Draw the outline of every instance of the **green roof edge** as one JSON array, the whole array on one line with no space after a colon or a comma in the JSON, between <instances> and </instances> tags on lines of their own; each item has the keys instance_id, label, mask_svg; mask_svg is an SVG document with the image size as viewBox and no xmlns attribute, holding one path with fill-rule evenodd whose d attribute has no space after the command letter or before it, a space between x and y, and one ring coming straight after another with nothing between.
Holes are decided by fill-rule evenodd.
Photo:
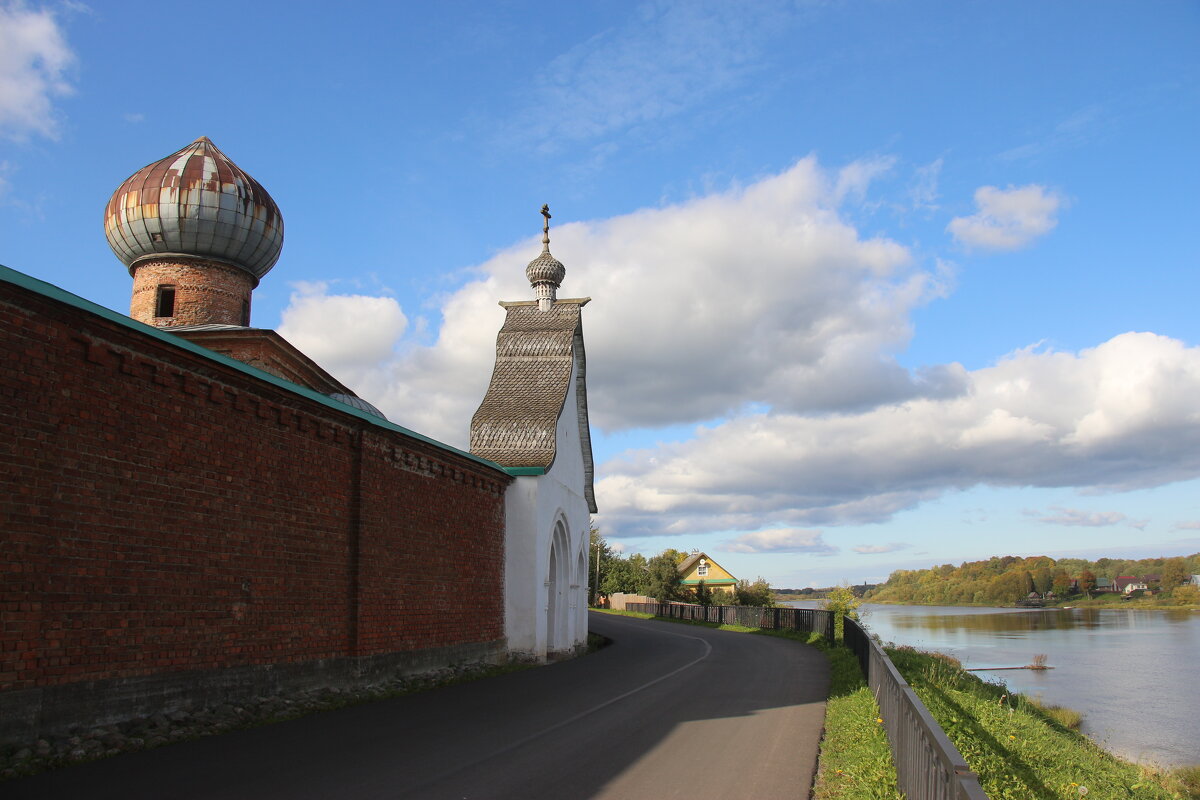
<instances>
[{"instance_id":1,"label":"green roof edge","mask_svg":"<svg viewBox=\"0 0 1200 800\"><path fill-rule=\"evenodd\" d=\"M511 476L537 476L546 474L546 467L503 467L501 468Z\"/></svg>"},{"instance_id":2,"label":"green roof edge","mask_svg":"<svg viewBox=\"0 0 1200 800\"><path fill-rule=\"evenodd\" d=\"M535 469L539 472L515 472L491 461L443 443L341 402L315 391L278 377L237 360L200 346L178 336L145 324L69 292L59 287L0 264L0 280L7 282L115 323L210 360L230 367L283 389L318 402L339 412L353 416L379 427L401 433L445 451L508 474L544 474L544 468L515 468L516 470Z\"/></svg>"}]
</instances>

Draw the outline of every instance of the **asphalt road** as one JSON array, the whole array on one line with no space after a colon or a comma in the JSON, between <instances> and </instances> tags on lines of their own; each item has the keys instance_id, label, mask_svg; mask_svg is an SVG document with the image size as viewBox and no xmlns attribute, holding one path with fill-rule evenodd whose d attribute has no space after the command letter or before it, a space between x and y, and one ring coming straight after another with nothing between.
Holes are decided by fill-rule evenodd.
<instances>
[{"instance_id":1,"label":"asphalt road","mask_svg":"<svg viewBox=\"0 0 1200 800\"><path fill-rule=\"evenodd\" d=\"M613 644L591 655L571 661L263 727L162 747L0 784L0 798L302 799L309 798L484 800L547 798L734 800L741 798L807 798L814 770L828 684L828 663L819 651L780 639L591 613L591 630L612 638Z\"/></svg>"}]
</instances>

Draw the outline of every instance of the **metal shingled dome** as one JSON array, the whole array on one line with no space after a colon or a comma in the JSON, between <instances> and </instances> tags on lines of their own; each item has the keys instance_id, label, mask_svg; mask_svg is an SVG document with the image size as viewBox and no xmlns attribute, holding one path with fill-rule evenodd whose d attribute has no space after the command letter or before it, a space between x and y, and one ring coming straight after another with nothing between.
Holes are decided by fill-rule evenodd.
<instances>
[{"instance_id":1,"label":"metal shingled dome","mask_svg":"<svg viewBox=\"0 0 1200 800\"><path fill-rule=\"evenodd\" d=\"M385 420L387 420L386 416L378 409L369 402L358 397L342 393L333 393L328 395L332 399Z\"/></svg>"},{"instance_id":2,"label":"metal shingled dome","mask_svg":"<svg viewBox=\"0 0 1200 800\"><path fill-rule=\"evenodd\" d=\"M150 258L175 255L209 259L237 266L259 279L277 262L283 245L283 220L276 203L259 183L236 165L206 137L202 137L182 149L133 173L113 194L105 209L105 233L111 248L132 273L136 262Z\"/></svg>"},{"instance_id":3,"label":"metal shingled dome","mask_svg":"<svg viewBox=\"0 0 1200 800\"><path fill-rule=\"evenodd\" d=\"M548 250L545 250L529 263L526 269L526 275L531 284L542 282L551 282L557 287L561 284L565 276L565 266L551 255Z\"/></svg>"}]
</instances>

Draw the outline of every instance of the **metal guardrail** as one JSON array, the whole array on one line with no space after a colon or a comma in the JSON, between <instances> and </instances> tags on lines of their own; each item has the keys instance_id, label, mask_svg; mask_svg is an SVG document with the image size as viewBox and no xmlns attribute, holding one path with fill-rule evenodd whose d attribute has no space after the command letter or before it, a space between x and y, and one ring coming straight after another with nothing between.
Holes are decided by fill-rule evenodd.
<instances>
[{"instance_id":1,"label":"metal guardrail","mask_svg":"<svg viewBox=\"0 0 1200 800\"><path fill-rule=\"evenodd\" d=\"M687 604L650 602L646 603L625 603L626 610L669 618L737 625L747 627L774 630L788 630L819 633L831 644L834 640L834 613L820 609L804 609L785 607L770 608L743 606L704 606Z\"/></svg>"},{"instance_id":2,"label":"metal guardrail","mask_svg":"<svg viewBox=\"0 0 1200 800\"><path fill-rule=\"evenodd\" d=\"M965 760L885 653L855 620L844 618L844 643L857 657L868 685L877 700L896 766L898 786L910 800L988 800L974 772L966 765Z\"/></svg>"}]
</instances>

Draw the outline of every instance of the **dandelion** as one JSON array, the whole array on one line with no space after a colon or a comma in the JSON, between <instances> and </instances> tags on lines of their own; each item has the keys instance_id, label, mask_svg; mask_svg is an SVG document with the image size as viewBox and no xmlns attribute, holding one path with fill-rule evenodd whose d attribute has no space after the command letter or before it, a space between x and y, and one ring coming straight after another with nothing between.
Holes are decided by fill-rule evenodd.
<instances>
[{"instance_id":1,"label":"dandelion","mask_svg":"<svg viewBox=\"0 0 1200 800\"><path fill-rule=\"evenodd\" d=\"M881 718L877 718L876 721L877 723L881 724L883 723L883 719Z\"/></svg>"},{"instance_id":2,"label":"dandelion","mask_svg":"<svg viewBox=\"0 0 1200 800\"><path fill-rule=\"evenodd\" d=\"M1009 735L1009 739L1011 740L1015 740L1016 739L1015 735Z\"/></svg>"}]
</instances>

